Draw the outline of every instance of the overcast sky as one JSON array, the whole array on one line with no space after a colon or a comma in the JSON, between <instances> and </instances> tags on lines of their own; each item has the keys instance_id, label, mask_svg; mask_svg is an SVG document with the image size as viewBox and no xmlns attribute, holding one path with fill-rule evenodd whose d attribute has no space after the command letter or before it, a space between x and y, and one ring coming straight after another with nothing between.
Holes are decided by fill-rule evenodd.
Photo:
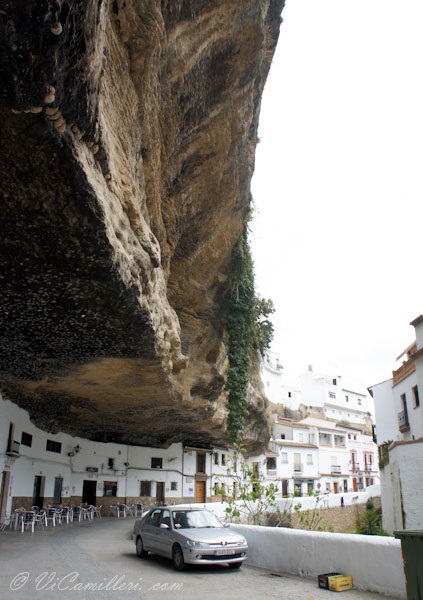
<instances>
[{"instance_id":1,"label":"overcast sky","mask_svg":"<svg viewBox=\"0 0 423 600\"><path fill-rule=\"evenodd\" d=\"M397 357L415 338L410 322L423 312L423 76L423 4L422 0L287 0L277 50L263 96L253 189L256 210L251 239L255 263L257 293L273 300L277 310L273 318L276 334L272 350L281 354L281 361L288 372L303 373L309 364L328 374L347 374L366 387L390 378Z\"/></svg>"}]
</instances>

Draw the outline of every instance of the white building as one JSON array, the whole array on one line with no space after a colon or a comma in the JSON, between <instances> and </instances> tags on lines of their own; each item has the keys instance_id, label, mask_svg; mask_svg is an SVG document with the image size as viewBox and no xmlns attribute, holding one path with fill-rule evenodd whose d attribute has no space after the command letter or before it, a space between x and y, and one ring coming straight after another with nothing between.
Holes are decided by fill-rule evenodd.
<instances>
[{"instance_id":1,"label":"white building","mask_svg":"<svg viewBox=\"0 0 423 600\"><path fill-rule=\"evenodd\" d=\"M226 463L231 452L224 448L191 448L180 443L172 445L167 449L132 446L121 444L95 442L61 433L51 434L36 427L30 420L27 412L0 396L0 516L22 506L57 504L69 505L84 502L105 507L106 512L108 505L120 503L141 504L153 502L203 502L213 499L215 478L223 478L229 491L233 489L233 482L228 480Z\"/></svg>"},{"instance_id":2,"label":"white building","mask_svg":"<svg viewBox=\"0 0 423 600\"><path fill-rule=\"evenodd\" d=\"M277 404L281 404L296 411L301 403L301 392L298 386L293 385L287 381L287 377L284 370L278 354L271 352L267 352L261 364L261 376L266 396L270 402Z\"/></svg>"},{"instance_id":3,"label":"white building","mask_svg":"<svg viewBox=\"0 0 423 600\"><path fill-rule=\"evenodd\" d=\"M373 410L372 401L367 391L359 389L359 386L347 381L342 375L331 376L323 375L313 371L312 366L309 366L308 371L300 376L301 398L302 404L306 407L314 407L319 409L324 417L353 424L367 427L371 427L371 411Z\"/></svg>"},{"instance_id":4,"label":"white building","mask_svg":"<svg viewBox=\"0 0 423 600\"><path fill-rule=\"evenodd\" d=\"M254 457L249 460L256 466L257 473L264 483L277 482L282 496L297 495L308 495L314 493L341 493L363 491L379 483L379 473L377 459L377 448L371 436L362 433L359 427L341 425L331 421L310 417L297 421L275 416L272 437L269 443L269 451L259 457Z\"/></svg>"},{"instance_id":5,"label":"white building","mask_svg":"<svg viewBox=\"0 0 423 600\"><path fill-rule=\"evenodd\" d=\"M384 529L389 532L404 529L421 529L423 525L423 499L420 491L423 485L423 413L420 400L423 381L423 314L410 324L415 328L416 340L397 358L402 360L402 364L394 370L392 379L373 386L369 388L374 400L376 416L376 431L381 473L381 494Z\"/></svg>"},{"instance_id":6,"label":"white building","mask_svg":"<svg viewBox=\"0 0 423 600\"><path fill-rule=\"evenodd\" d=\"M261 376L265 393L270 402L281 405L292 411L300 411L305 416L310 413L339 422L343 422L362 427L370 433L373 425L372 416L374 411L372 398L366 389L361 389L361 386L350 379L340 375L331 376L317 373L310 364L307 372L299 375L297 387L290 381L285 373L278 355L274 353L268 353L262 362L261 369Z\"/></svg>"}]
</instances>

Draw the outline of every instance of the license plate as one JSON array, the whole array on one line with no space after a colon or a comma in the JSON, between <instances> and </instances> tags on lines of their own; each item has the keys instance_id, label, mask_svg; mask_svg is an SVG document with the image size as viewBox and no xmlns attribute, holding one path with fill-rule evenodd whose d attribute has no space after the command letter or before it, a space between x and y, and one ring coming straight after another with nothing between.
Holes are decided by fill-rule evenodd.
<instances>
[{"instance_id":1,"label":"license plate","mask_svg":"<svg viewBox=\"0 0 423 600\"><path fill-rule=\"evenodd\" d=\"M235 554L235 550L229 549L222 549L220 550L214 550L214 555L231 555Z\"/></svg>"}]
</instances>

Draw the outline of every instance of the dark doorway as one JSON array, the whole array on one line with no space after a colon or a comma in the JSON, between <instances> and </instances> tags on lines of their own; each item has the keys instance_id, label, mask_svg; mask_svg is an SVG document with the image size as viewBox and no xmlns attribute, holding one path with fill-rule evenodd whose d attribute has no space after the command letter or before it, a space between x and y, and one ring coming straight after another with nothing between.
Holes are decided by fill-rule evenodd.
<instances>
[{"instance_id":1,"label":"dark doorway","mask_svg":"<svg viewBox=\"0 0 423 600\"><path fill-rule=\"evenodd\" d=\"M164 491L164 482L156 482L156 502L159 503L164 503L165 498Z\"/></svg>"},{"instance_id":2,"label":"dark doorway","mask_svg":"<svg viewBox=\"0 0 423 600\"><path fill-rule=\"evenodd\" d=\"M44 501L44 492L45 476L34 476L33 499L33 506L37 506L40 508L42 508Z\"/></svg>"},{"instance_id":3,"label":"dark doorway","mask_svg":"<svg viewBox=\"0 0 423 600\"><path fill-rule=\"evenodd\" d=\"M86 503L89 505L96 505L96 494L97 482L90 480L84 480L83 483L82 499L82 503Z\"/></svg>"},{"instance_id":4,"label":"dark doorway","mask_svg":"<svg viewBox=\"0 0 423 600\"><path fill-rule=\"evenodd\" d=\"M55 480L54 486L54 490L53 503L56 504L61 504L62 500L62 494L63 478L59 477L56 477Z\"/></svg>"}]
</instances>

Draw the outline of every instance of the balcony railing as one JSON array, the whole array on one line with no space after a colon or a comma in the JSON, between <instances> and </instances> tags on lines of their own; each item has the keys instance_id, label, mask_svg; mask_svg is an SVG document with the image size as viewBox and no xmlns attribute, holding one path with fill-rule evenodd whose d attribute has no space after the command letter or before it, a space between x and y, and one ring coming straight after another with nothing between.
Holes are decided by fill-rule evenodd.
<instances>
[{"instance_id":1,"label":"balcony railing","mask_svg":"<svg viewBox=\"0 0 423 600\"><path fill-rule=\"evenodd\" d=\"M267 469L267 477L270 478L276 478L277 476L277 469Z\"/></svg>"},{"instance_id":2,"label":"balcony railing","mask_svg":"<svg viewBox=\"0 0 423 600\"><path fill-rule=\"evenodd\" d=\"M303 471L303 467L302 463L296 463L298 464L294 464L294 471L295 473L299 473Z\"/></svg>"},{"instance_id":3,"label":"balcony railing","mask_svg":"<svg viewBox=\"0 0 423 600\"><path fill-rule=\"evenodd\" d=\"M398 423L400 432L406 432L410 430L409 424L408 415L406 411L402 411L398 413Z\"/></svg>"},{"instance_id":4,"label":"balcony railing","mask_svg":"<svg viewBox=\"0 0 423 600\"><path fill-rule=\"evenodd\" d=\"M392 372L393 376L393 387L399 383L405 379L411 374L415 371L415 360L409 360L400 365L402 366Z\"/></svg>"},{"instance_id":5,"label":"balcony railing","mask_svg":"<svg viewBox=\"0 0 423 600\"><path fill-rule=\"evenodd\" d=\"M16 456L14 457L20 456L20 443L16 441L11 441L6 452L6 455L11 456Z\"/></svg>"},{"instance_id":6,"label":"balcony railing","mask_svg":"<svg viewBox=\"0 0 423 600\"><path fill-rule=\"evenodd\" d=\"M331 465L331 474L341 474L341 465Z\"/></svg>"},{"instance_id":7,"label":"balcony railing","mask_svg":"<svg viewBox=\"0 0 423 600\"><path fill-rule=\"evenodd\" d=\"M357 462L352 462L351 466L351 470L354 471L359 471L360 469L360 464Z\"/></svg>"}]
</instances>

